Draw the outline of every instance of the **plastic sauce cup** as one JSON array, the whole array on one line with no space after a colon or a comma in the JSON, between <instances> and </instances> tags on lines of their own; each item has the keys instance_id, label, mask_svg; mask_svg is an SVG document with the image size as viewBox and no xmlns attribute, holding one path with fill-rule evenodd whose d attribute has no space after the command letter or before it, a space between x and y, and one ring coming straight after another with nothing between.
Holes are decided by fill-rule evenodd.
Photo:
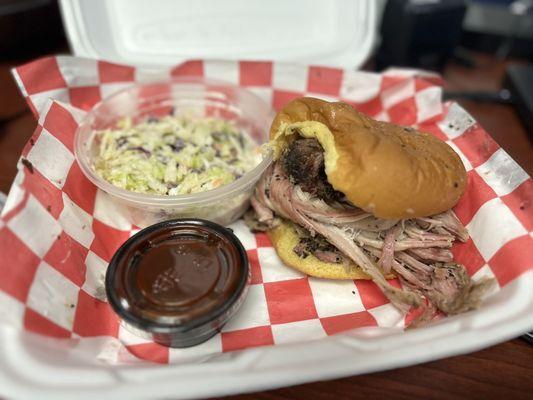
<instances>
[{"instance_id":1,"label":"plastic sauce cup","mask_svg":"<svg viewBox=\"0 0 533 400\"><path fill-rule=\"evenodd\" d=\"M215 335L240 307L247 293L250 279L250 271L246 251L231 230L211 222L198 219L178 219L159 223L142 230L125 242L114 255L108 267L105 283L107 298L113 310L118 314L124 327L137 335L171 347L189 347L205 341Z\"/></svg>"}]
</instances>

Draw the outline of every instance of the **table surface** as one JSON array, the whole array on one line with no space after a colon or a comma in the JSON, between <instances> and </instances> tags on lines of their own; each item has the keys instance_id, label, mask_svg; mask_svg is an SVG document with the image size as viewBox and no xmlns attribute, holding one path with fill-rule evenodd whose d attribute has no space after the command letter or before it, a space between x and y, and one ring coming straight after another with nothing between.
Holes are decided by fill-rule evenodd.
<instances>
[{"instance_id":1,"label":"table surface","mask_svg":"<svg viewBox=\"0 0 533 400\"><path fill-rule=\"evenodd\" d=\"M474 353L389 371L323 382L319 382L247 395L232 396L227 398L234 400L257 399L317 399L382 397L389 399L423 399L498 398L533 399L533 346L520 339L515 339ZM9 68L18 62L0 63L0 191L7 193L15 175L17 162L22 148L33 132L36 122L26 107L11 78ZM533 175L533 146L525 130L512 107L507 105L481 104L468 101L459 101L494 138L529 174ZM493 90L499 88L507 63L482 55L476 55L477 68L468 68L452 63L443 71L449 90Z\"/></svg>"}]
</instances>

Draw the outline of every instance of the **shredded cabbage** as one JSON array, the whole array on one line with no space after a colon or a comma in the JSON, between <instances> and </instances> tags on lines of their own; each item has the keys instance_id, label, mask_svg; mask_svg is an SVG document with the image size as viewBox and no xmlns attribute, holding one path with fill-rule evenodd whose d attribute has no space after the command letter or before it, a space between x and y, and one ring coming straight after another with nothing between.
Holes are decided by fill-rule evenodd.
<instances>
[{"instance_id":1,"label":"shredded cabbage","mask_svg":"<svg viewBox=\"0 0 533 400\"><path fill-rule=\"evenodd\" d=\"M243 132L239 130L230 121L213 118L196 119L170 115L160 118L152 117L138 124L133 124L129 116L120 120L115 129L108 129L97 132L98 153L94 161L94 169L103 179L120 188L141 193L176 195L203 192L230 183L255 167L261 160L259 147Z\"/></svg>"}]
</instances>

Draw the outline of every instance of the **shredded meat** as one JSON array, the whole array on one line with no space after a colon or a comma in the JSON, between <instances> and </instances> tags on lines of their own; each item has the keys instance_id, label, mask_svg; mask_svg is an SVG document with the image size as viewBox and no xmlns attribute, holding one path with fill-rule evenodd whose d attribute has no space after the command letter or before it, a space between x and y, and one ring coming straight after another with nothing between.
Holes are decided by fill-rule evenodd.
<instances>
[{"instance_id":1,"label":"shredded meat","mask_svg":"<svg viewBox=\"0 0 533 400\"><path fill-rule=\"evenodd\" d=\"M453 262L453 255L450 250L437 248L414 248L409 250L408 249L408 254L412 255L420 259L428 261L449 262Z\"/></svg>"},{"instance_id":2,"label":"shredded meat","mask_svg":"<svg viewBox=\"0 0 533 400\"><path fill-rule=\"evenodd\" d=\"M389 274L392 268L392 263L394 259L394 250L397 234L398 236L401 226L396 226L391 228L386 232L384 241L382 249L382 253L378 263L382 267L384 274Z\"/></svg>"},{"instance_id":3,"label":"shredded meat","mask_svg":"<svg viewBox=\"0 0 533 400\"><path fill-rule=\"evenodd\" d=\"M325 172L323 149L317 140L313 138L309 139L299 138L292 142L285 152L282 158L282 162L284 171L291 179L295 183L299 185L301 189L320 198L331 200L339 199L343 197L342 193L335 191L327 179Z\"/></svg>"},{"instance_id":4,"label":"shredded meat","mask_svg":"<svg viewBox=\"0 0 533 400\"><path fill-rule=\"evenodd\" d=\"M468 241L468 233L452 211L424 218L397 220L380 219L348 203L335 193L327 181L324 171L323 150L315 139L297 139L280 159L265 174L256 188L251 203L255 211L252 225L261 229L269 229L277 224L281 218L294 222L302 240L292 250L302 258L312 254L322 261L344 263L350 258L374 281L392 303L404 313L413 307L422 309L420 317L412 323L414 327L432 319L439 311L446 314L460 313L477 307L484 293L493 285L494 281L489 279L473 282L463 266L453 262L453 256L449 249L454 240ZM391 285L384 277L391 270L395 271L403 285L401 289Z\"/></svg>"},{"instance_id":5,"label":"shredded meat","mask_svg":"<svg viewBox=\"0 0 533 400\"><path fill-rule=\"evenodd\" d=\"M250 209L244 214L243 218L245 223L250 230L256 232L265 232L271 229L276 226L279 221L278 217L272 220L267 222L260 222L257 217L257 215L254 209Z\"/></svg>"},{"instance_id":6,"label":"shredded meat","mask_svg":"<svg viewBox=\"0 0 533 400\"><path fill-rule=\"evenodd\" d=\"M254 196L251 197L251 202L252 206L256 212L257 214L257 218L259 222L266 222L271 220L275 217L271 209L267 207L264 203L262 203Z\"/></svg>"},{"instance_id":7,"label":"shredded meat","mask_svg":"<svg viewBox=\"0 0 533 400\"><path fill-rule=\"evenodd\" d=\"M264 177L259 182L250 200L253 211L245 213L244 220L248 227L253 231L266 231L273 228L279 223L279 219L274 215L274 211L277 211L269 198L269 188L272 177L273 166L270 166L265 173Z\"/></svg>"},{"instance_id":8,"label":"shredded meat","mask_svg":"<svg viewBox=\"0 0 533 400\"><path fill-rule=\"evenodd\" d=\"M270 197L278 213L287 219L291 220L304 227L313 236L318 233L325 237L328 241L344 254L355 262L364 272L368 274L387 296L393 304L404 311L408 310L409 306L414 306L418 307L422 302L420 296L415 293L399 289L391 285L385 278L377 266L366 255L361 247L359 247L348 232L336 226L317 221L309 217L309 209L301 206L301 202L295 195L295 189L293 184L289 180L280 167L278 163L276 163L273 171L274 179L270 179Z\"/></svg>"},{"instance_id":9,"label":"shredded meat","mask_svg":"<svg viewBox=\"0 0 533 400\"><path fill-rule=\"evenodd\" d=\"M465 242L469 239L469 235L467 230L461 223L453 212L446 212L431 217L419 219L429 225L430 229L432 227L442 228L454 235L463 242ZM438 230L442 232L442 229Z\"/></svg>"},{"instance_id":10,"label":"shredded meat","mask_svg":"<svg viewBox=\"0 0 533 400\"><path fill-rule=\"evenodd\" d=\"M299 243L294 247L293 251L300 257L305 258L310 254L314 255L317 258L322 261L330 263L341 263L346 262L345 257L330 243L326 239L320 235L310 236L306 236L304 232L304 236L300 238Z\"/></svg>"},{"instance_id":11,"label":"shredded meat","mask_svg":"<svg viewBox=\"0 0 533 400\"><path fill-rule=\"evenodd\" d=\"M328 251L316 250L314 253L315 257L316 257L321 261L329 263L341 263L343 259L339 254L337 251Z\"/></svg>"}]
</instances>

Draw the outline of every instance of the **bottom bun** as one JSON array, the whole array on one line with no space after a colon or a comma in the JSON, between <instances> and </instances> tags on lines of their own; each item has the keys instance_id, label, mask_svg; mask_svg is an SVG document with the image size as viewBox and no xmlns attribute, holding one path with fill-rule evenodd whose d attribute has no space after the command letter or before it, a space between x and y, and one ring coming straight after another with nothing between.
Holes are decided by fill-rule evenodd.
<instances>
[{"instance_id":1,"label":"bottom bun","mask_svg":"<svg viewBox=\"0 0 533 400\"><path fill-rule=\"evenodd\" d=\"M275 228L269 231L268 235L280 259L287 265L307 275L319 278L332 279L346 279L355 280L353 279L367 280L371 278L359 268L355 263L351 262L347 265L343 264L331 263L323 262L311 254L304 258L299 257L293 250L295 246L299 243L299 237L291 222L284 221ZM394 275L390 275L386 278L394 278Z\"/></svg>"}]
</instances>

